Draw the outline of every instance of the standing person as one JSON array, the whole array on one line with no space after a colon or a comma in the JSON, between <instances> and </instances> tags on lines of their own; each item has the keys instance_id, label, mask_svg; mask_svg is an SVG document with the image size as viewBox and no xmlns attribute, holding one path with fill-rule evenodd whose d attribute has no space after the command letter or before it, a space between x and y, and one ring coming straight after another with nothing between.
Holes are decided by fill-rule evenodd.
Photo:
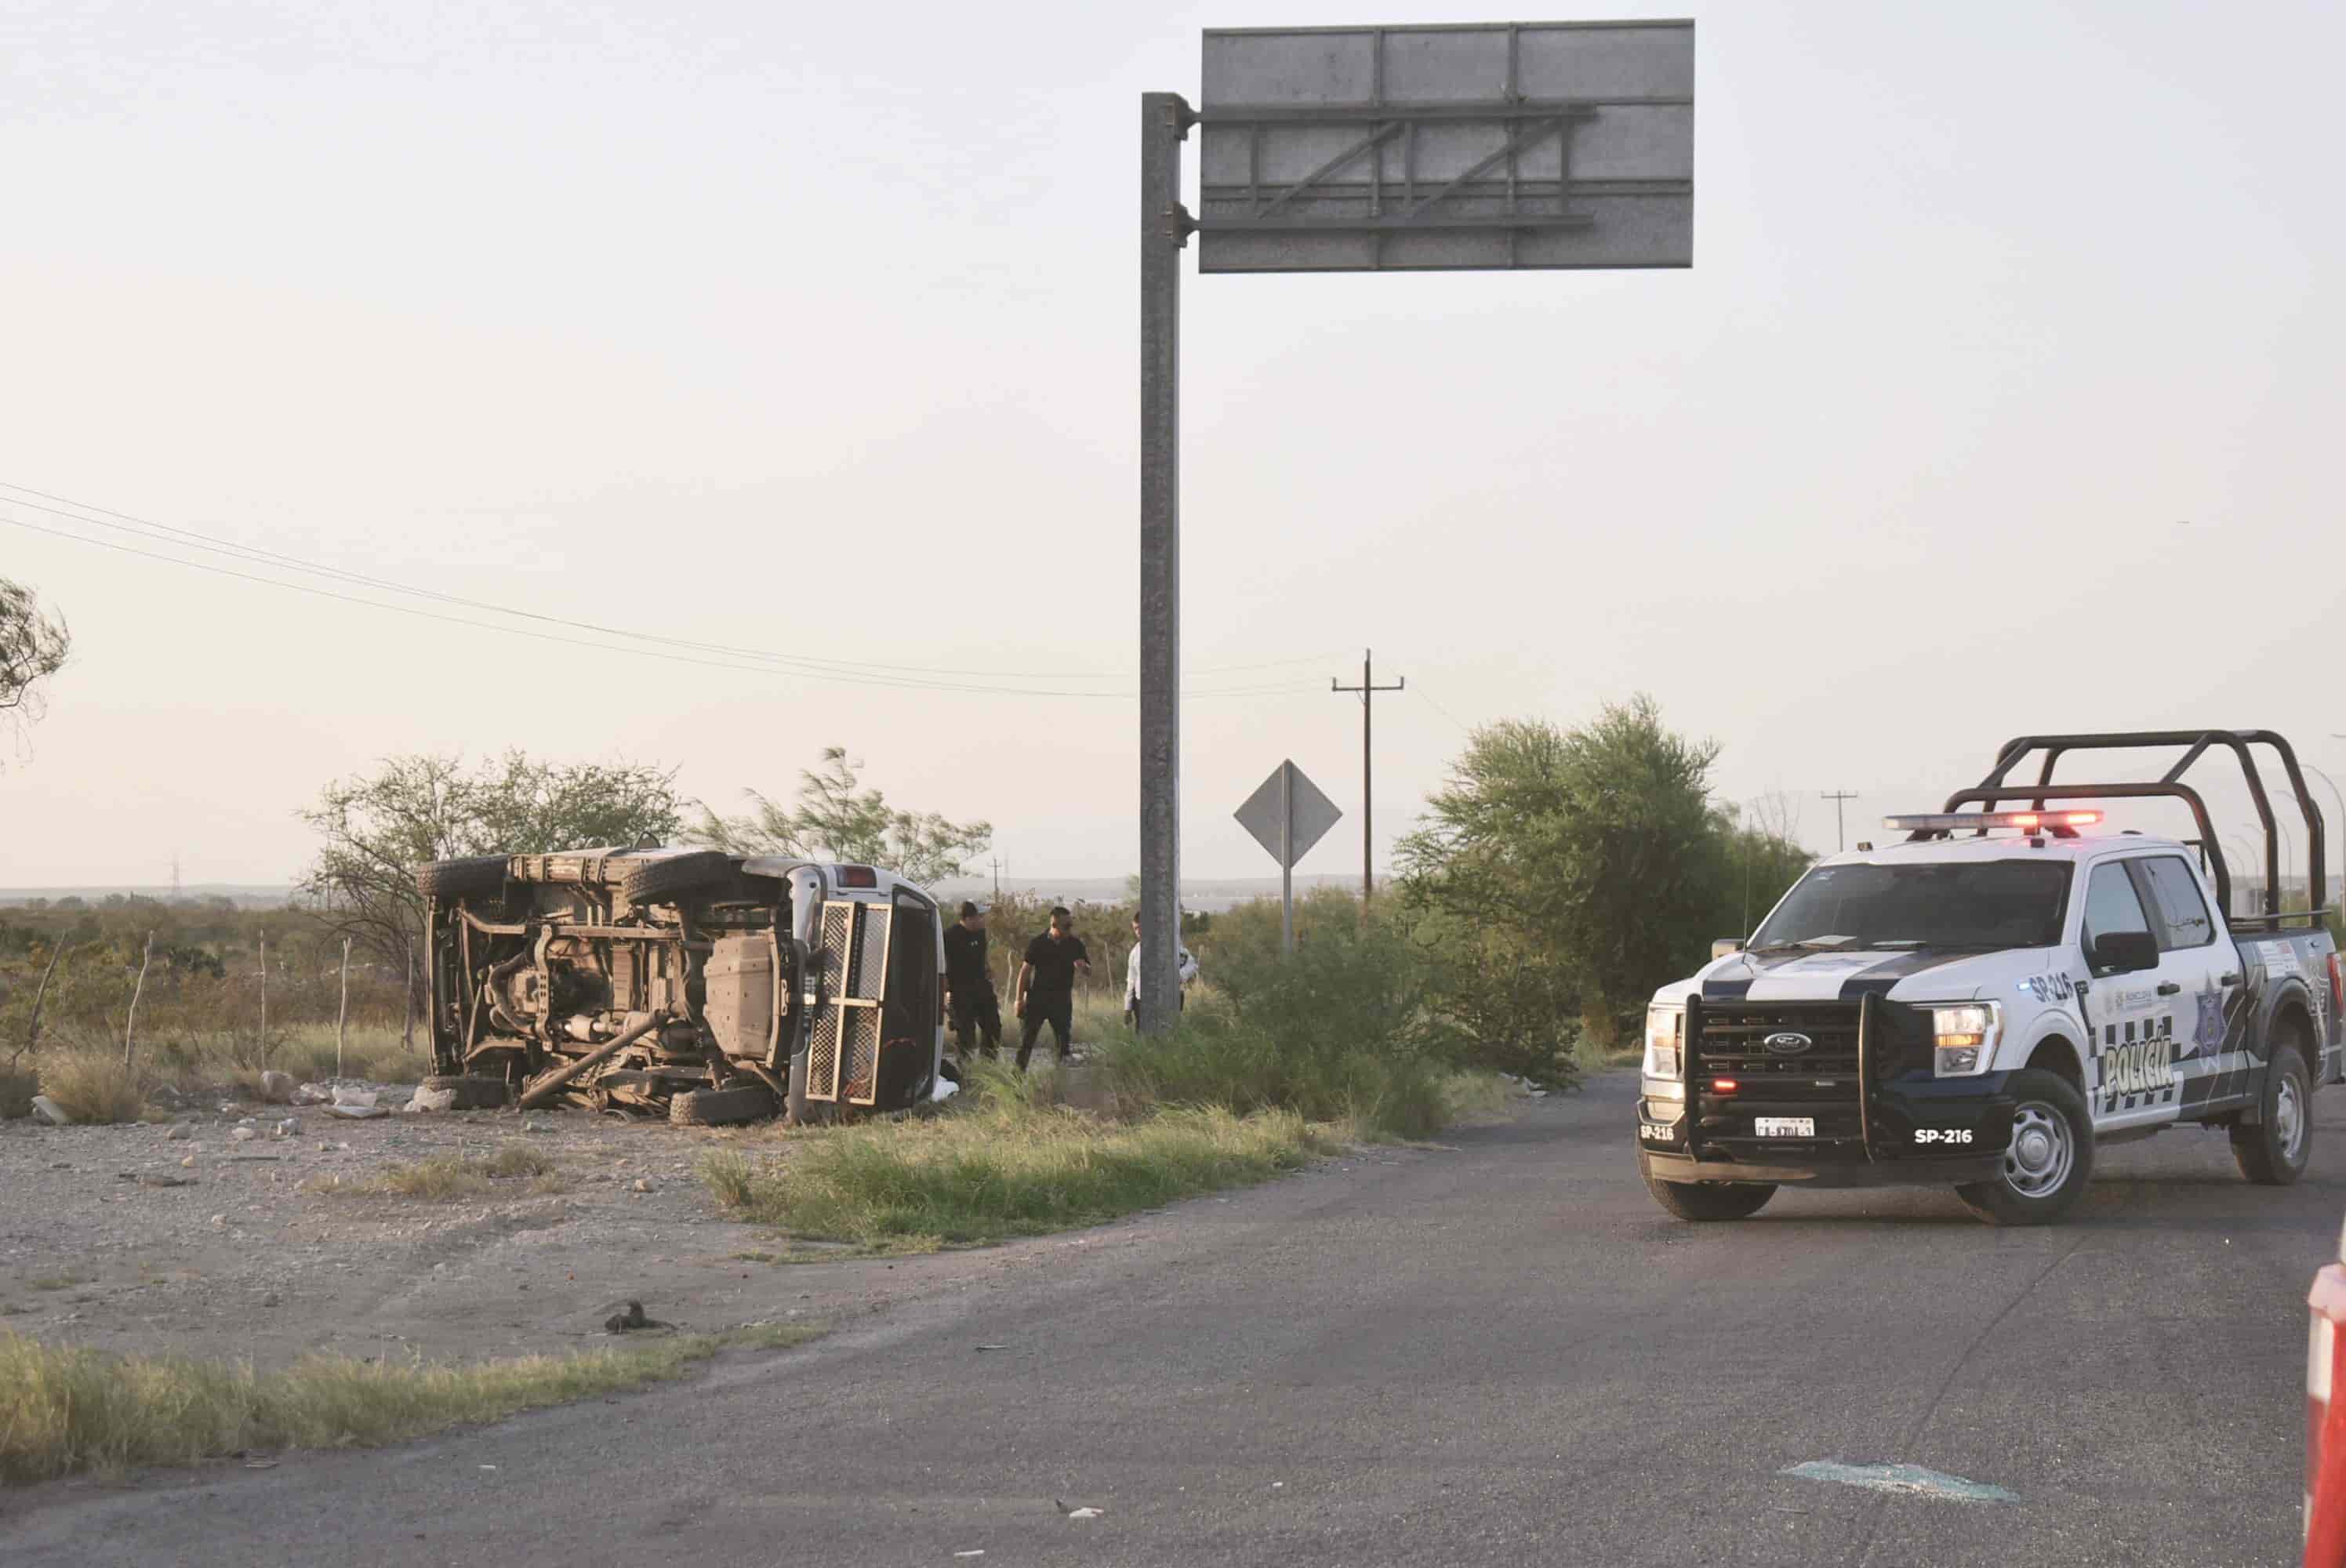
<instances>
[{"instance_id":1,"label":"standing person","mask_svg":"<svg viewBox=\"0 0 2346 1568\"><path fill-rule=\"evenodd\" d=\"M984 1054L990 1058L998 1054L1002 1030L997 994L989 974L984 910L972 901L962 903L959 921L944 932L948 1001L961 1063L967 1064L972 1058L973 1035L981 1037Z\"/></svg>"},{"instance_id":2,"label":"standing person","mask_svg":"<svg viewBox=\"0 0 2346 1568\"><path fill-rule=\"evenodd\" d=\"M1087 977L1090 972L1087 951L1074 931L1072 914L1062 905L1052 909L1048 930L1029 942L1016 984L1016 1014L1022 1021L1022 1039L1016 1063L1023 1073L1027 1067L1034 1045L1046 1022L1053 1027L1058 1060L1064 1063L1069 1048L1072 1021L1074 978L1078 969Z\"/></svg>"},{"instance_id":3,"label":"standing person","mask_svg":"<svg viewBox=\"0 0 2346 1568\"><path fill-rule=\"evenodd\" d=\"M1125 1018L1136 1031L1140 1027L1140 921L1137 915L1133 921L1135 944L1127 956L1125 998ZM1177 942L1178 980L1181 989L1178 993L1178 1006L1186 1007L1186 987L1198 977L1198 965L1188 949Z\"/></svg>"}]
</instances>

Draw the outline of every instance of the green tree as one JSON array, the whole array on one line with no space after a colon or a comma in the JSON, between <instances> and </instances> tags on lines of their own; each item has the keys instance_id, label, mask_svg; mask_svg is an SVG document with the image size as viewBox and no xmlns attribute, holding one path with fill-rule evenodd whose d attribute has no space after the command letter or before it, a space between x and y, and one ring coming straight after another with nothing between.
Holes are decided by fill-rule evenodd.
<instances>
[{"instance_id":1,"label":"green tree","mask_svg":"<svg viewBox=\"0 0 2346 1568\"><path fill-rule=\"evenodd\" d=\"M930 885L967 873L970 862L990 848L992 830L988 821L954 823L937 814L901 810L887 804L880 789L859 787L861 762L850 759L844 748L825 748L819 769L801 770L796 805L787 806L753 789L743 791L753 809L729 819L704 804L691 836L698 841L740 854L773 854L883 866L920 884Z\"/></svg>"},{"instance_id":2,"label":"green tree","mask_svg":"<svg viewBox=\"0 0 2346 1568\"><path fill-rule=\"evenodd\" d=\"M70 654L70 633L62 616L44 614L32 590L7 579L0 577L0 718L24 722L38 718L42 710L41 683L63 667Z\"/></svg>"},{"instance_id":3,"label":"green tree","mask_svg":"<svg viewBox=\"0 0 2346 1568\"><path fill-rule=\"evenodd\" d=\"M1421 916L1421 935L1456 957L1457 1007L1528 1053L1544 1023L1576 1008L1582 1031L1599 1046L1614 1047L1656 987L1698 962L1721 896L1719 820L1708 801L1708 775L1718 748L1668 732L1652 698L1640 695L1625 706L1606 706L1594 722L1568 731L1538 720L1508 720L1476 730L1447 784L1432 798L1423 825L1398 846L1403 899Z\"/></svg>"},{"instance_id":4,"label":"green tree","mask_svg":"<svg viewBox=\"0 0 2346 1568\"><path fill-rule=\"evenodd\" d=\"M300 816L324 840L301 889L318 901L334 932L352 938L386 962L403 964L410 941L421 935L423 904L414 887L414 869L428 861L484 854L546 852L559 850L667 840L683 826L682 804L673 787L673 771L644 764L547 764L516 750L469 769L455 756L414 755L387 759L374 773L334 781Z\"/></svg>"}]
</instances>

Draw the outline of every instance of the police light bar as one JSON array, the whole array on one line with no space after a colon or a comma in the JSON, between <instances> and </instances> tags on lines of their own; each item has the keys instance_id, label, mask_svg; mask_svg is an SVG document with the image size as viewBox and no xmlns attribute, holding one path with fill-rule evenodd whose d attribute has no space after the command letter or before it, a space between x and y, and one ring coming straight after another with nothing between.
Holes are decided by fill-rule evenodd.
<instances>
[{"instance_id":1,"label":"police light bar","mask_svg":"<svg viewBox=\"0 0 2346 1568\"><path fill-rule=\"evenodd\" d=\"M2079 828L2096 825L2103 820L2104 814L2098 810L2046 812L1977 812L1892 816L1883 819L1884 826L1893 830L1914 831L2005 829L2031 831Z\"/></svg>"}]
</instances>

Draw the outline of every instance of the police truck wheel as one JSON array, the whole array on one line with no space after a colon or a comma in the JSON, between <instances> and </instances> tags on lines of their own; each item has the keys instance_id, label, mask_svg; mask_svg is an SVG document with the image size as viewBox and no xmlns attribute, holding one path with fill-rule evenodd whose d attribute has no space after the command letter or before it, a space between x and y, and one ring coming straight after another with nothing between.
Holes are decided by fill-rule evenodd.
<instances>
[{"instance_id":1,"label":"police truck wheel","mask_svg":"<svg viewBox=\"0 0 2346 1568\"><path fill-rule=\"evenodd\" d=\"M1647 1176L1646 1183L1657 1201L1675 1217L1690 1221L1739 1220L1751 1217L1766 1205L1778 1189L1774 1184L1726 1183L1675 1183Z\"/></svg>"},{"instance_id":2,"label":"police truck wheel","mask_svg":"<svg viewBox=\"0 0 2346 1568\"><path fill-rule=\"evenodd\" d=\"M2235 1158L2244 1176L2258 1185L2288 1186L2297 1181L2309 1161L2311 1131L2309 1078L2304 1058L2293 1035L2281 1032L2271 1041L2272 1063L2266 1074L2259 1124L2232 1125L2229 1133Z\"/></svg>"},{"instance_id":3,"label":"police truck wheel","mask_svg":"<svg viewBox=\"0 0 2346 1568\"><path fill-rule=\"evenodd\" d=\"M2066 1215L2082 1197L2090 1178L2095 1151L2086 1105L2080 1093L2062 1076L2031 1068L2012 1074L2009 1087L2015 1099L2011 1141L2004 1154L2001 1178L1957 1186L1958 1197L1980 1218L1999 1227L2052 1223Z\"/></svg>"}]
</instances>

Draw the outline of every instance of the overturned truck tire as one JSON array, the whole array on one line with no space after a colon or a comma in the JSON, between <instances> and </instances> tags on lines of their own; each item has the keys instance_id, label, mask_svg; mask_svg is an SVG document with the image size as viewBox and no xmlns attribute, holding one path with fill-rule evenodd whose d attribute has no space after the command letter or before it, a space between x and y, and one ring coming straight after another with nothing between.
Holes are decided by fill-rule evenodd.
<instances>
[{"instance_id":1,"label":"overturned truck tire","mask_svg":"<svg viewBox=\"0 0 2346 1568\"><path fill-rule=\"evenodd\" d=\"M676 1093L669 1101L669 1119L672 1124L693 1125L723 1125L754 1121L776 1115L781 1106L770 1090L760 1083L736 1083L720 1088L688 1090Z\"/></svg>"},{"instance_id":2,"label":"overturned truck tire","mask_svg":"<svg viewBox=\"0 0 2346 1568\"><path fill-rule=\"evenodd\" d=\"M477 1074L433 1075L422 1080L410 1106L418 1111L467 1111L502 1108L507 1099L507 1086L502 1079Z\"/></svg>"},{"instance_id":3,"label":"overturned truck tire","mask_svg":"<svg viewBox=\"0 0 2346 1568\"><path fill-rule=\"evenodd\" d=\"M416 869L415 881L419 893L427 898L445 900L503 893L509 861L503 855L463 858L430 862Z\"/></svg>"},{"instance_id":4,"label":"overturned truck tire","mask_svg":"<svg viewBox=\"0 0 2346 1568\"><path fill-rule=\"evenodd\" d=\"M638 905L667 901L678 894L731 883L736 876L731 858L720 851L702 850L645 861L627 869L621 885L621 894L628 903Z\"/></svg>"}]
</instances>

